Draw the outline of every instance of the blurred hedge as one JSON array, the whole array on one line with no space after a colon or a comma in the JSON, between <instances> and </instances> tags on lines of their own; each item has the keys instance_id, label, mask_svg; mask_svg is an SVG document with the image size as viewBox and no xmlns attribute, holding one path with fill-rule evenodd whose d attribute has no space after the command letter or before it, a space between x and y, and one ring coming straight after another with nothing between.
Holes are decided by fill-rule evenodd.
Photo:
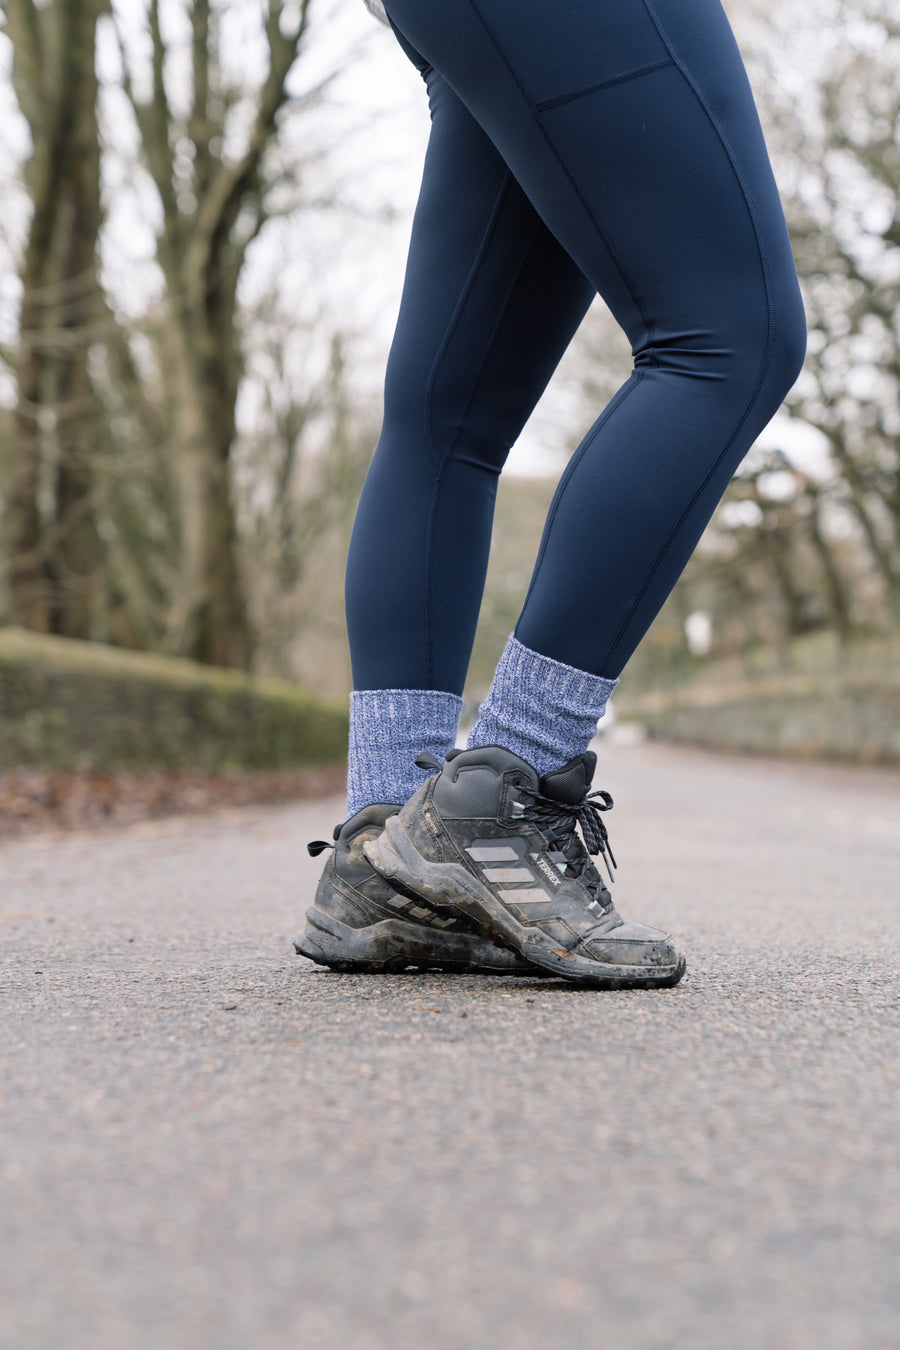
<instances>
[{"instance_id":1,"label":"blurred hedge","mask_svg":"<svg viewBox=\"0 0 900 1350\"><path fill-rule=\"evenodd\" d=\"M857 672L816 679L801 675L717 685L702 683L678 690L657 691L617 702L616 712L622 721L637 721L655 738L717 749L815 759L845 760L862 764L900 765L900 682Z\"/></svg>"},{"instance_id":2,"label":"blurred hedge","mask_svg":"<svg viewBox=\"0 0 900 1350\"><path fill-rule=\"evenodd\" d=\"M0 628L0 767L31 766L60 769L164 766L217 773L232 769L282 768L340 762L346 757L347 715L345 705L319 699L290 684L265 680L169 658Z\"/></svg>"}]
</instances>

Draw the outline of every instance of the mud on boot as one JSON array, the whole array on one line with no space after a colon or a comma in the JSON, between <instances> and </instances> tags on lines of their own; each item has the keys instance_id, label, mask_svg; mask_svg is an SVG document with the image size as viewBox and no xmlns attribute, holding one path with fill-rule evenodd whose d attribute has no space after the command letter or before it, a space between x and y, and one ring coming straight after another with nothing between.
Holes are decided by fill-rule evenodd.
<instances>
[{"instance_id":1,"label":"mud on boot","mask_svg":"<svg viewBox=\"0 0 900 1350\"><path fill-rule=\"evenodd\" d=\"M318 886L314 902L307 912L305 934L294 943L297 953L335 970L347 972L399 972L410 969L512 975L539 973L514 952L483 935L475 922L460 916L439 915L417 898L394 887L375 871L363 853L363 844L377 840L387 819L401 808L393 805L369 805L334 831L334 846L322 840L308 845L312 857L333 846Z\"/></svg>"},{"instance_id":2,"label":"mud on boot","mask_svg":"<svg viewBox=\"0 0 900 1350\"><path fill-rule=\"evenodd\" d=\"M590 855L602 854L610 869L614 864L602 815L613 804L608 792L589 793L597 758L589 751L541 778L524 760L500 746L451 752L442 766L430 756L418 763L438 770L398 813L386 820L384 832L364 845L365 855L384 878L427 901L438 916L463 916L500 934L525 960L557 976L609 988L675 986L684 974L685 960L665 932L622 920Z\"/></svg>"}]
</instances>

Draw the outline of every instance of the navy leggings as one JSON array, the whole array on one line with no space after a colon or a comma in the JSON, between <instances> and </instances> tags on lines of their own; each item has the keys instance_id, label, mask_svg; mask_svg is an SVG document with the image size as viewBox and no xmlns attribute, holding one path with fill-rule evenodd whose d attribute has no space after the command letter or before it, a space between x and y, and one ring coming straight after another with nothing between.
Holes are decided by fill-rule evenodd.
<instances>
[{"instance_id":1,"label":"navy leggings","mask_svg":"<svg viewBox=\"0 0 900 1350\"><path fill-rule=\"evenodd\" d=\"M427 81L432 125L399 316L387 372L383 429L361 498L348 560L346 603L355 688L463 689L486 573L497 478L508 453L598 290L631 342L635 368L573 455L556 491L516 635L529 649L606 678L618 676L677 579L737 466L796 378L805 350L805 322L784 220L744 67L717 0L386 0L394 32Z\"/></svg>"}]
</instances>

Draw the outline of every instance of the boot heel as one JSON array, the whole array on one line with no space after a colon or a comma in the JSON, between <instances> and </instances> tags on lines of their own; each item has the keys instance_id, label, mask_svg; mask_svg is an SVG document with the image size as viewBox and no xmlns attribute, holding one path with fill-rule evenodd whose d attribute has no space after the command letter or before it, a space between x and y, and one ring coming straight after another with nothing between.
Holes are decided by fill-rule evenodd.
<instances>
[{"instance_id":1,"label":"boot heel","mask_svg":"<svg viewBox=\"0 0 900 1350\"><path fill-rule=\"evenodd\" d=\"M363 845L366 856L376 871L401 889L420 898L424 904L437 913L463 915L481 924L485 916L480 906L471 907L472 893L478 896L478 887L462 866L452 862L433 862L422 856L397 815L386 821L385 831L374 841L368 841Z\"/></svg>"},{"instance_id":2,"label":"boot heel","mask_svg":"<svg viewBox=\"0 0 900 1350\"><path fill-rule=\"evenodd\" d=\"M430 871L436 866L423 859L396 816L386 822L385 830L376 840L366 841L363 846L365 855L374 868L386 879L398 882L419 894L426 900L430 899L429 893L420 891L419 887L427 885Z\"/></svg>"}]
</instances>

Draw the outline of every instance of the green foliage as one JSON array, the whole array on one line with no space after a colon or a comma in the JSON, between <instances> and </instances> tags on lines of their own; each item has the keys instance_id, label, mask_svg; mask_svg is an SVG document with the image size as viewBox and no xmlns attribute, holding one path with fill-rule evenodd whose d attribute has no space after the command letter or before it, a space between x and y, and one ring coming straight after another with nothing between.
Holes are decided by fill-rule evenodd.
<instances>
[{"instance_id":1,"label":"green foliage","mask_svg":"<svg viewBox=\"0 0 900 1350\"><path fill-rule=\"evenodd\" d=\"M59 769L163 766L217 773L230 769L286 768L339 762L346 754L347 714L342 704L315 698L297 687L154 655L129 653L82 642L31 634L15 628L0 629L0 768L27 765Z\"/></svg>"}]
</instances>

